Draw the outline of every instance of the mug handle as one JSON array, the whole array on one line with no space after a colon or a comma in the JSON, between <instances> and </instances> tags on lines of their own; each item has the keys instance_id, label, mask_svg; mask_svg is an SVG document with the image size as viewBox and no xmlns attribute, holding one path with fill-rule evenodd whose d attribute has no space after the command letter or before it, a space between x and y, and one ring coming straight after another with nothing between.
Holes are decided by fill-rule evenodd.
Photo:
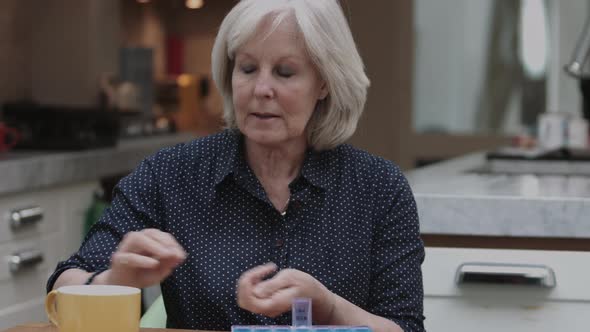
<instances>
[{"instance_id":1,"label":"mug handle","mask_svg":"<svg viewBox=\"0 0 590 332\"><path fill-rule=\"evenodd\" d=\"M57 314L55 302L56 297L57 293L57 290L53 290L46 296L45 303L45 307L46 313L50 321L56 326L58 326L57 318Z\"/></svg>"}]
</instances>

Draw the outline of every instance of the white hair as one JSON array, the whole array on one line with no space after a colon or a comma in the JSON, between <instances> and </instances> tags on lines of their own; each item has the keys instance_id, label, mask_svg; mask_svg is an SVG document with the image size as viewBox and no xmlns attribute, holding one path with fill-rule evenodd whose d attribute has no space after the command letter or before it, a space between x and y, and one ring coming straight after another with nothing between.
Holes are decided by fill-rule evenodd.
<instances>
[{"instance_id":1,"label":"white hair","mask_svg":"<svg viewBox=\"0 0 590 332\"><path fill-rule=\"evenodd\" d=\"M308 55L327 86L328 96L319 102L307 126L308 143L312 148L319 151L333 148L345 142L354 132L364 107L367 91L370 83L365 73L362 60L357 50L349 27L341 7L336 0L242 0L230 11L221 24L212 52L212 77L224 100L224 118L228 127L235 128L236 123L232 92L231 78L236 50L252 37L263 20L268 17L273 17L273 29L288 15L293 16L305 43Z\"/></svg>"}]
</instances>

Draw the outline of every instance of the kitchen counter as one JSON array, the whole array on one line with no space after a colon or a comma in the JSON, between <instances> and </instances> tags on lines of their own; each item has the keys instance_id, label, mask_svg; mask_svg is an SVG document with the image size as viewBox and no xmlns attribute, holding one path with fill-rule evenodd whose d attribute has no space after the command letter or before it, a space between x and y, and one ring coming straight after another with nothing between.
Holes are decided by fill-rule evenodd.
<instances>
[{"instance_id":1,"label":"kitchen counter","mask_svg":"<svg viewBox=\"0 0 590 332\"><path fill-rule=\"evenodd\" d=\"M577 239L590 238L590 176L540 175L527 174L523 175L494 174L474 171L481 170L485 163L485 153L476 153L411 171L407 176L416 198L422 234L484 236L560 238Z\"/></svg>"},{"instance_id":2,"label":"kitchen counter","mask_svg":"<svg viewBox=\"0 0 590 332\"><path fill-rule=\"evenodd\" d=\"M411 171L407 176L416 198L422 234L485 236L542 237L569 238L590 238L590 177L583 176L486 174L473 172L485 165L485 153L476 153ZM33 190L58 185L97 179L120 174L133 170L141 160L162 148L193 139L193 134L178 134L121 140L116 147L78 151L47 152L17 151L0 154L0 195Z\"/></svg>"},{"instance_id":3,"label":"kitchen counter","mask_svg":"<svg viewBox=\"0 0 590 332\"><path fill-rule=\"evenodd\" d=\"M14 151L0 154L0 195L16 192L22 192L62 184L98 179L105 177L122 174L132 170L145 158L162 148L191 140L196 136L192 134L162 135L120 140L116 147L75 151Z\"/></svg>"}]
</instances>

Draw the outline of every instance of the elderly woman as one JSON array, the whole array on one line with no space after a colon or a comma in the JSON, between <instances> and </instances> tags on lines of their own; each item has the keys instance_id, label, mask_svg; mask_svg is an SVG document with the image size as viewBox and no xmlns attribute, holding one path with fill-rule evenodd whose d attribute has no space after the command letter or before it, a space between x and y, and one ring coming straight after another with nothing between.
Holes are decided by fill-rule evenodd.
<instances>
[{"instance_id":1,"label":"elderly woman","mask_svg":"<svg viewBox=\"0 0 590 332\"><path fill-rule=\"evenodd\" d=\"M363 108L369 83L344 15L336 0L243 0L235 6L222 23L212 52L214 81L224 97L225 117L230 130L165 149L143 161L135 171L118 184L112 205L92 229L78 252L58 266L48 282L48 290L70 284L113 284L143 287L161 283L170 328L228 330L232 324L289 324L292 298L301 297L312 298L314 324L368 325L375 331L423 331L421 265L424 255L413 196L407 182L398 168L390 162L344 144L353 133Z\"/></svg>"}]
</instances>

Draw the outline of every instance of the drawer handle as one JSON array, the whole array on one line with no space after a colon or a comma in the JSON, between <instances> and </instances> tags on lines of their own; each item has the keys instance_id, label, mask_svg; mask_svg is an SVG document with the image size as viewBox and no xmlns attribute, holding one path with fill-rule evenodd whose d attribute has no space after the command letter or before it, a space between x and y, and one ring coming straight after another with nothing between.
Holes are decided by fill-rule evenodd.
<instances>
[{"instance_id":1,"label":"drawer handle","mask_svg":"<svg viewBox=\"0 0 590 332\"><path fill-rule=\"evenodd\" d=\"M463 263L458 268L456 274L456 284L461 285L479 283L510 285L528 285L546 288L554 288L556 284L555 272L550 267L543 265L513 264L487 263Z\"/></svg>"},{"instance_id":2,"label":"drawer handle","mask_svg":"<svg viewBox=\"0 0 590 332\"><path fill-rule=\"evenodd\" d=\"M16 273L22 271L23 269L32 267L37 265L43 262L43 254L40 250L35 249L29 250L16 253L9 257L9 265L11 273Z\"/></svg>"},{"instance_id":3,"label":"drawer handle","mask_svg":"<svg viewBox=\"0 0 590 332\"><path fill-rule=\"evenodd\" d=\"M9 215L9 219L12 229L18 229L26 226L31 225L39 221L43 218L43 209L38 206L33 207L29 207L21 209L11 211Z\"/></svg>"}]
</instances>

